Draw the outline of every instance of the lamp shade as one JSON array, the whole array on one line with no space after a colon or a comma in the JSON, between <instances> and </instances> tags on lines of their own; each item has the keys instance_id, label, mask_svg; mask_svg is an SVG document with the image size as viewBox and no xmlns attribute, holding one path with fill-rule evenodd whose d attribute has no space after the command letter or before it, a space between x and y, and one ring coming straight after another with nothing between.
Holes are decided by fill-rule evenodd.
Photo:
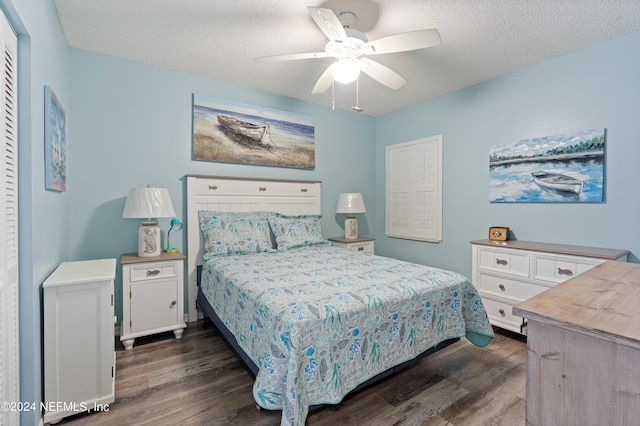
<instances>
[{"instance_id":1,"label":"lamp shade","mask_svg":"<svg viewBox=\"0 0 640 426\"><path fill-rule=\"evenodd\" d=\"M141 188L133 188L129 191L124 208L122 218L158 218L175 216L175 212L171 200L168 190L166 188L145 187Z\"/></svg>"},{"instance_id":2,"label":"lamp shade","mask_svg":"<svg viewBox=\"0 0 640 426\"><path fill-rule=\"evenodd\" d=\"M358 77L360 73L360 67L358 63L352 58L345 57L340 59L334 63L331 69L331 72L333 79L341 83L346 84L355 81Z\"/></svg>"},{"instance_id":3,"label":"lamp shade","mask_svg":"<svg viewBox=\"0 0 640 426\"><path fill-rule=\"evenodd\" d=\"M340 193L336 209L336 213L345 213L349 214L358 213L365 213L366 209L364 201L361 193Z\"/></svg>"}]
</instances>

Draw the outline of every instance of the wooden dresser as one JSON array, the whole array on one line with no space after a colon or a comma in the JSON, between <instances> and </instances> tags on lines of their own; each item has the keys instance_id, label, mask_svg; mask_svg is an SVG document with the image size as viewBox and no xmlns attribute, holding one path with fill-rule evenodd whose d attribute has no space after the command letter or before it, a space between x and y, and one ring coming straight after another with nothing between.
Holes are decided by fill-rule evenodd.
<instances>
[{"instance_id":1,"label":"wooden dresser","mask_svg":"<svg viewBox=\"0 0 640 426\"><path fill-rule=\"evenodd\" d=\"M609 261L515 306L513 313L528 319L526 422L529 426L556 425L637 425L640 417L640 264Z\"/></svg>"},{"instance_id":2,"label":"wooden dresser","mask_svg":"<svg viewBox=\"0 0 640 426\"><path fill-rule=\"evenodd\" d=\"M480 295L492 325L526 334L526 322L519 316L512 313L513 306L550 288L590 269L608 260L626 261L629 250L611 249L516 240L502 241L478 240L472 242L472 280Z\"/></svg>"}]
</instances>

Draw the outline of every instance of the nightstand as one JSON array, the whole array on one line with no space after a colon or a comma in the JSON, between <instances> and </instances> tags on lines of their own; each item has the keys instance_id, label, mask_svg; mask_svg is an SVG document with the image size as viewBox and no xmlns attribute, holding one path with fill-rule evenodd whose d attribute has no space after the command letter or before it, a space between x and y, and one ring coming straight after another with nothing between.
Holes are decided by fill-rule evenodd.
<instances>
[{"instance_id":1,"label":"nightstand","mask_svg":"<svg viewBox=\"0 0 640 426\"><path fill-rule=\"evenodd\" d=\"M332 237L327 239L332 242L334 246L344 248L349 250L356 251L369 255L374 255L374 244L375 238L365 237L358 237L354 239L347 239L343 237Z\"/></svg>"},{"instance_id":2,"label":"nightstand","mask_svg":"<svg viewBox=\"0 0 640 426\"><path fill-rule=\"evenodd\" d=\"M163 253L156 257L139 257L135 254L125 254L121 256L122 275L123 318L120 338L126 350L131 350L137 337L168 331L173 331L176 339L180 339L186 326L184 319L184 255L180 253Z\"/></svg>"}]
</instances>

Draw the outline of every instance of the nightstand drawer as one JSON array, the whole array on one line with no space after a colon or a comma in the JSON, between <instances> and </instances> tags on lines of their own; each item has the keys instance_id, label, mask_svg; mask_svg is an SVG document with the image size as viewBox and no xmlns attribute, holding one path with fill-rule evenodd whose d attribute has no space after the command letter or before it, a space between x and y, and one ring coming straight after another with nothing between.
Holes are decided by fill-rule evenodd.
<instances>
[{"instance_id":1,"label":"nightstand drawer","mask_svg":"<svg viewBox=\"0 0 640 426\"><path fill-rule=\"evenodd\" d=\"M522 301L534 296L548 289L549 287L542 286L521 281L499 277L488 274L480 273L478 289L495 295L501 297L512 299L518 301Z\"/></svg>"},{"instance_id":2,"label":"nightstand drawer","mask_svg":"<svg viewBox=\"0 0 640 426\"><path fill-rule=\"evenodd\" d=\"M348 244L345 248L349 249L347 250L355 251L367 254L372 254L374 250L373 248L374 246L374 242L362 242L364 243L352 244Z\"/></svg>"},{"instance_id":3,"label":"nightstand drawer","mask_svg":"<svg viewBox=\"0 0 640 426\"><path fill-rule=\"evenodd\" d=\"M352 240L340 237L333 237L328 239L331 241L334 246L361 253L369 255L373 255L374 251L375 239L367 237L356 238Z\"/></svg>"},{"instance_id":4,"label":"nightstand drawer","mask_svg":"<svg viewBox=\"0 0 640 426\"><path fill-rule=\"evenodd\" d=\"M130 281L133 282L169 278L176 277L178 273L178 266L177 262L159 262L157 263L146 263L138 265L131 265L127 268L130 270Z\"/></svg>"}]
</instances>

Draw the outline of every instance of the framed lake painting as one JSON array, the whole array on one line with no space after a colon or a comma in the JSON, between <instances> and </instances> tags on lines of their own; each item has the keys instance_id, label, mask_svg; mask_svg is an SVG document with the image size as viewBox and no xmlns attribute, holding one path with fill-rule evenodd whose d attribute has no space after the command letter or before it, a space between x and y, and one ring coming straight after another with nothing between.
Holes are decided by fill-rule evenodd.
<instances>
[{"instance_id":1,"label":"framed lake painting","mask_svg":"<svg viewBox=\"0 0 640 426\"><path fill-rule=\"evenodd\" d=\"M312 118L305 115L230 101L199 94L193 94L193 127L192 150L193 160L308 169L315 169L315 161L314 123Z\"/></svg>"},{"instance_id":2,"label":"framed lake painting","mask_svg":"<svg viewBox=\"0 0 640 426\"><path fill-rule=\"evenodd\" d=\"M511 202L549 202L553 203L574 202L590 202L595 203L604 201L604 169L606 129L587 130L517 141L512 143L492 145L490 149L489 164L489 198L492 203Z\"/></svg>"},{"instance_id":3,"label":"framed lake painting","mask_svg":"<svg viewBox=\"0 0 640 426\"><path fill-rule=\"evenodd\" d=\"M49 86L45 86L45 124L44 128L45 138L45 188L49 190L61 191L62 192L66 191L66 117L64 109L53 90Z\"/></svg>"}]
</instances>

